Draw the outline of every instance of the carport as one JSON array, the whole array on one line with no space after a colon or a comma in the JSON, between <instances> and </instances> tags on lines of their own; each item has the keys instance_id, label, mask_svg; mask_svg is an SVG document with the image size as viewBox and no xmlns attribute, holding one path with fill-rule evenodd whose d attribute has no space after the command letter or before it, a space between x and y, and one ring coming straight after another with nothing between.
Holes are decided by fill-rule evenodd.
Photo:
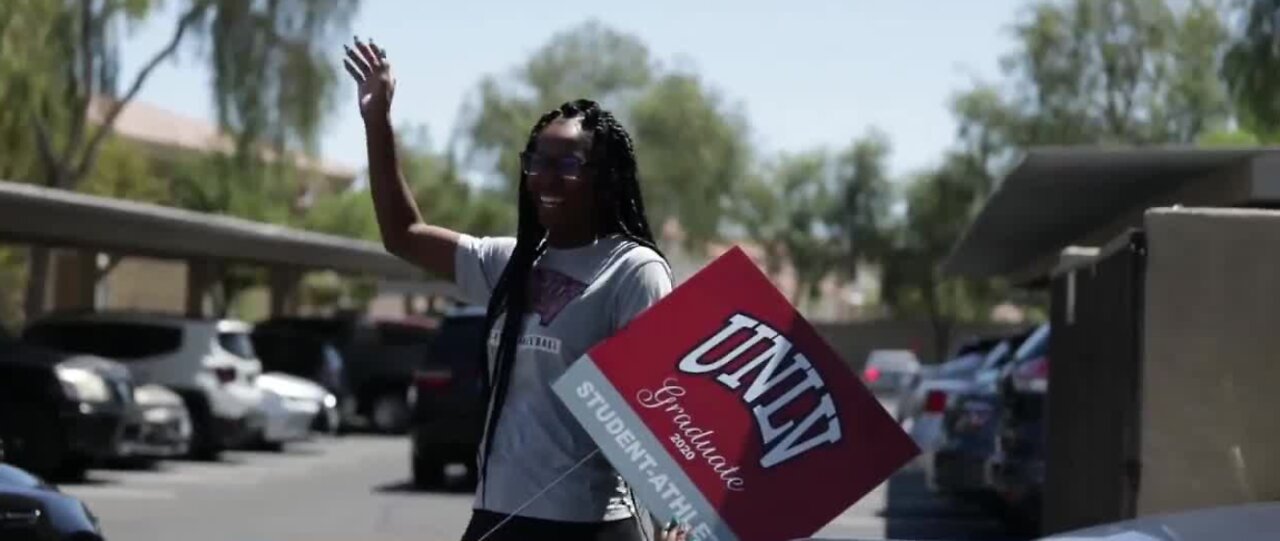
<instances>
[{"instance_id":1,"label":"carport","mask_svg":"<svg viewBox=\"0 0 1280 541\"><path fill-rule=\"evenodd\" d=\"M78 307L93 307L92 286L103 276L95 254L105 252L117 256L142 256L187 262L187 314L201 315L203 297L224 265L237 262L269 268L272 314L288 313L291 299L304 271L330 270L345 274L377 278L401 295L451 295L449 284L428 281L425 273L393 256L375 243L315 233L252 221L142 203L99 197L19 183L0 182L0 241L80 250L76 294Z\"/></svg>"},{"instance_id":2,"label":"carport","mask_svg":"<svg viewBox=\"0 0 1280 541\"><path fill-rule=\"evenodd\" d=\"M1280 314L1280 254L1270 247L1280 243L1280 213L1268 209L1280 204L1280 148L1220 149L1174 148L1127 149L1053 148L1032 150L995 191L942 267L952 275L1008 277L1029 287L1049 287L1052 293L1051 371L1048 402L1043 522L1047 533L1156 513L1280 498L1280 440L1274 436L1277 425L1256 413L1280 410L1280 365L1274 362L1280 339L1271 327Z\"/></svg>"},{"instance_id":3,"label":"carport","mask_svg":"<svg viewBox=\"0 0 1280 541\"><path fill-rule=\"evenodd\" d=\"M1047 276L1056 263L1060 251L1070 245L1101 246L1126 229L1140 225L1145 209L1161 206L1213 206L1226 207L1263 206L1280 202L1280 149L1209 149L1183 148L1106 149L1065 147L1033 149L1001 183L943 265L944 272L955 275L982 276L1005 276L1026 281Z\"/></svg>"}]
</instances>

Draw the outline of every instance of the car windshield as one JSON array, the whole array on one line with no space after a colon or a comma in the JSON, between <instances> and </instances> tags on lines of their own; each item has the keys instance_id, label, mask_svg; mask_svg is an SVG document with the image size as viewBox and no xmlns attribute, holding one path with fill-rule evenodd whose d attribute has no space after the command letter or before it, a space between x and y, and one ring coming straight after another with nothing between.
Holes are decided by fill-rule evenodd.
<instances>
[{"instance_id":1,"label":"car windshield","mask_svg":"<svg viewBox=\"0 0 1280 541\"><path fill-rule=\"evenodd\" d=\"M257 357L249 334L244 332L218 332L218 342L222 349L232 354L244 359L256 359Z\"/></svg>"},{"instance_id":2,"label":"car windshield","mask_svg":"<svg viewBox=\"0 0 1280 541\"><path fill-rule=\"evenodd\" d=\"M966 375L971 374L979 368L984 360L984 356L979 352L973 352L953 359L941 365L935 376L950 377L962 377Z\"/></svg>"},{"instance_id":3,"label":"car windshield","mask_svg":"<svg viewBox=\"0 0 1280 541\"><path fill-rule=\"evenodd\" d=\"M23 336L24 341L37 345L67 352L95 355L125 362L153 357L175 351L181 346L182 330L178 327L158 324L94 321L58 321L38 323L27 329Z\"/></svg>"},{"instance_id":4,"label":"car windshield","mask_svg":"<svg viewBox=\"0 0 1280 541\"><path fill-rule=\"evenodd\" d=\"M1050 328L1047 324L1039 327L1021 344L1014 356L1015 360L1020 361L1041 356L1047 353L1049 344Z\"/></svg>"},{"instance_id":5,"label":"car windshield","mask_svg":"<svg viewBox=\"0 0 1280 541\"><path fill-rule=\"evenodd\" d=\"M984 371L999 368L1006 360L1010 358L1010 354L1012 347L1008 340L1002 340L986 354L979 369Z\"/></svg>"}]
</instances>

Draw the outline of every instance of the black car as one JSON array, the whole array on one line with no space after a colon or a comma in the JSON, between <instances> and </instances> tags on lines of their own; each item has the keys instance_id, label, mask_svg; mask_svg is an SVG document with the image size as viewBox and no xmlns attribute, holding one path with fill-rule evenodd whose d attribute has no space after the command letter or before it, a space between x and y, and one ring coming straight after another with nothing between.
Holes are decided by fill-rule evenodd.
<instances>
[{"instance_id":1,"label":"black car","mask_svg":"<svg viewBox=\"0 0 1280 541\"><path fill-rule=\"evenodd\" d=\"M275 318L258 324L257 328L266 331L289 329L310 333L331 342L339 351L345 364L345 384L354 402L351 413L365 420L377 431L388 433L403 433L408 427L409 413L406 395L413 378L413 371L425 357L437 330L431 321L418 319L382 320L351 316L326 317L301 317Z\"/></svg>"},{"instance_id":2,"label":"black car","mask_svg":"<svg viewBox=\"0 0 1280 541\"><path fill-rule=\"evenodd\" d=\"M278 328L255 328L251 335L253 348L262 364L264 372L279 372L310 380L323 387L337 399L337 411L354 411L345 373L345 362L336 347L328 340L313 333L294 329ZM353 419L347 418L330 419L327 414L316 415L314 429L326 433L342 431ZM337 426L328 426L336 422Z\"/></svg>"},{"instance_id":3,"label":"black car","mask_svg":"<svg viewBox=\"0 0 1280 541\"><path fill-rule=\"evenodd\" d=\"M134 402L132 380L127 369L118 363L97 357L65 354L26 344L6 336L0 336L0 439L6 442L8 461L43 475L66 479L81 478L93 460L118 457L123 450L127 427L137 427L141 421L141 412Z\"/></svg>"},{"instance_id":4,"label":"black car","mask_svg":"<svg viewBox=\"0 0 1280 541\"><path fill-rule=\"evenodd\" d=\"M409 394L412 407L411 435L412 447L412 470L415 486L426 487L436 485L443 480L445 465L459 463L468 466L468 483L474 483L476 476L473 467L482 433L485 408L482 385L484 320L484 310L480 308L463 308L448 314L442 323L439 334L426 358L415 372L414 384Z\"/></svg>"},{"instance_id":5,"label":"black car","mask_svg":"<svg viewBox=\"0 0 1280 541\"><path fill-rule=\"evenodd\" d=\"M933 457L933 466L930 470L929 485L938 491L964 497L983 497L989 495L992 488L986 478L987 463L995 452L995 442L1002 412L998 383L1000 372L1014 357L1015 350L1030 335L1030 331L1016 335L996 339L983 354L967 388L957 393L944 410L942 440Z\"/></svg>"},{"instance_id":6,"label":"black car","mask_svg":"<svg viewBox=\"0 0 1280 541\"><path fill-rule=\"evenodd\" d=\"M1045 476L1045 407L1049 378L1049 345L1050 327L1046 324L1037 329L1018 349L1013 359L1003 370L999 380L1000 420L995 441L996 450L990 464L991 484L1009 510L1014 525L1034 532L1039 528L1041 497Z\"/></svg>"},{"instance_id":7,"label":"black car","mask_svg":"<svg viewBox=\"0 0 1280 541\"><path fill-rule=\"evenodd\" d=\"M96 517L83 502L62 492L26 471L8 464L0 463L0 538L9 541L104 541L104 535Z\"/></svg>"}]
</instances>

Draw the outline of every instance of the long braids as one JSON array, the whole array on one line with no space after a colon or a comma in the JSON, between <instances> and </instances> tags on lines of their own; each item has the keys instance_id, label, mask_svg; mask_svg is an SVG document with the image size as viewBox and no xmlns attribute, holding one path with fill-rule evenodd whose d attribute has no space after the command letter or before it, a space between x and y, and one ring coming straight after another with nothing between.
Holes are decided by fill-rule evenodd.
<instances>
[{"instance_id":1,"label":"long braids","mask_svg":"<svg viewBox=\"0 0 1280 541\"><path fill-rule=\"evenodd\" d=\"M583 117L583 130L591 134L592 140L588 162L593 169L597 235L621 235L662 255L645 215L634 148L630 136L612 114L591 100L574 100L544 114L531 130L525 152L534 151L538 134L556 119ZM483 351L487 353L489 336L499 317L505 314L493 364L493 370L482 370L489 406L480 463L486 469L496 426L504 403L517 350L517 341L522 330L530 299L530 278L535 261L546 251L546 229L538 220L534 200L527 186L527 176L522 170L518 190L518 210L517 241L513 253L495 286L487 307Z\"/></svg>"}]
</instances>

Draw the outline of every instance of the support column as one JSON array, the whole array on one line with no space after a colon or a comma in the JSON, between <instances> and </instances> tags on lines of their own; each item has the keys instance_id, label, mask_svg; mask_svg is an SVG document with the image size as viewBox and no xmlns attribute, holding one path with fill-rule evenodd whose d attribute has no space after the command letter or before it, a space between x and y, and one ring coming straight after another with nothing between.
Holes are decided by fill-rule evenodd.
<instances>
[{"instance_id":1,"label":"support column","mask_svg":"<svg viewBox=\"0 0 1280 541\"><path fill-rule=\"evenodd\" d=\"M91 310L97 308L96 287L99 275L97 264L97 252L84 250L57 250L53 252L52 277L53 289L52 302L49 308L53 311Z\"/></svg>"},{"instance_id":2,"label":"support column","mask_svg":"<svg viewBox=\"0 0 1280 541\"><path fill-rule=\"evenodd\" d=\"M298 312L298 295L302 272L296 268L280 267L272 267L269 271L269 292L270 300L269 317L279 317L293 315Z\"/></svg>"},{"instance_id":3,"label":"support column","mask_svg":"<svg viewBox=\"0 0 1280 541\"><path fill-rule=\"evenodd\" d=\"M205 308L205 301L212 288L215 284L220 271L219 265L214 261L199 259L187 260L187 279L185 313L187 317L202 318L207 316Z\"/></svg>"}]
</instances>

